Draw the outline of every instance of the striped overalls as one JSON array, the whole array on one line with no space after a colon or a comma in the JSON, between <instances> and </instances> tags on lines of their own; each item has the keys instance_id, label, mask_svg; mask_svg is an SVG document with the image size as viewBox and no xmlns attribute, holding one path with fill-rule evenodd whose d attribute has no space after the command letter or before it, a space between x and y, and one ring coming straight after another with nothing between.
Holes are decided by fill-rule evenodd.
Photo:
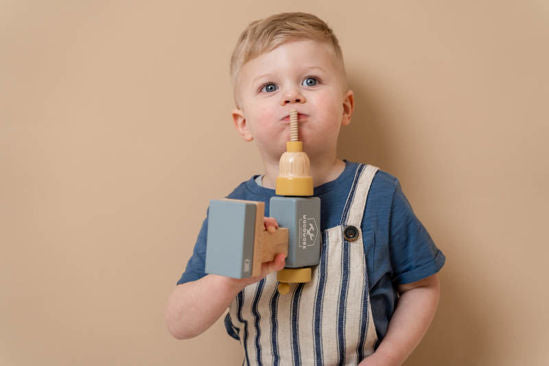
<instances>
[{"instance_id":1,"label":"striped overalls","mask_svg":"<svg viewBox=\"0 0 549 366\"><path fill-rule=\"evenodd\" d=\"M230 318L244 348L244 365L355 365L374 351L377 336L370 306L365 252L362 239L361 226L370 185L378 168L368 165L359 165L346 201L340 225L324 230L320 264L313 269L311 283L293 285L288 295L280 295L277 290L276 273L272 273L261 281L245 288L233 301L229 310ZM347 241L344 231L350 227L358 237L356 241Z\"/></svg>"}]
</instances>

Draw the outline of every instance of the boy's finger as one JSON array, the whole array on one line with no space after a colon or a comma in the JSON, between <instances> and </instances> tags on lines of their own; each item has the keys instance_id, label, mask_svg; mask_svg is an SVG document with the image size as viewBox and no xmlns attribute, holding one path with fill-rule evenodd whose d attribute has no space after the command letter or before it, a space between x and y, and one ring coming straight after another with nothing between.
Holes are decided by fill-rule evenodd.
<instances>
[{"instance_id":1,"label":"boy's finger","mask_svg":"<svg viewBox=\"0 0 549 366\"><path fill-rule=\"evenodd\" d=\"M276 229L278 228L278 224L275 218L269 217L265 217L264 220L264 225L266 229L270 231L270 228ZM273 231L272 231L270 232L275 232Z\"/></svg>"},{"instance_id":2,"label":"boy's finger","mask_svg":"<svg viewBox=\"0 0 549 366\"><path fill-rule=\"evenodd\" d=\"M275 271L278 271L284 268L285 262L285 254L281 253L277 254L273 260L269 262L264 262L262 265L262 269L264 273L268 274Z\"/></svg>"},{"instance_id":3,"label":"boy's finger","mask_svg":"<svg viewBox=\"0 0 549 366\"><path fill-rule=\"evenodd\" d=\"M277 254L274 260L276 268L276 270L280 270L284 268L285 264L285 260L286 256L284 253L279 253L281 254Z\"/></svg>"}]
</instances>

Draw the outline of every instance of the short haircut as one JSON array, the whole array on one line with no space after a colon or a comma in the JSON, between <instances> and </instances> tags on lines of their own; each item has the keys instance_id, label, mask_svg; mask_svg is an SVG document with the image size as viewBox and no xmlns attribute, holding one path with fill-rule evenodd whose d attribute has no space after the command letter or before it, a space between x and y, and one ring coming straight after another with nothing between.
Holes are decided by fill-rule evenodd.
<instances>
[{"instance_id":1,"label":"short haircut","mask_svg":"<svg viewBox=\"0 0 549 366\"><path fill-rule=\"evenodd\" d=\"M342 51L337 38L329 26L322 20L314 15L301 12L286 12L273 15L266 18L251 22L241 34L233 51L230 63L230 71L233 88L236 87L236 83L240 69L244 64L266 52L268 52L285 43L291 41L304 39L325 42L332 46L337 58L341 61L343 72L345 75ZM344 82L347 82L344 74Z\"/></svg>"}]
</instances>

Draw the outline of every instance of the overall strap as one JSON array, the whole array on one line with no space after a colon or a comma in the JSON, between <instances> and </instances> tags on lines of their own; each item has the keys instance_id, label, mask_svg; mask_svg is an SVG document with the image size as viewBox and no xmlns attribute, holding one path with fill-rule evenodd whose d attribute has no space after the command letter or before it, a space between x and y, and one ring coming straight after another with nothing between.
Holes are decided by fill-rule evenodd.
<instances>
[{"instance_id":1,"label":"overall strap","mask_svg":"<svg viewBox=\"0 0 549 366\"><path fill-rule=\"evenodd\" d=\"M379 168L371 165L360 164L360 165L357 169L353 183L347 199L344 211L342 216L341 223L346 226L351 225L359 228L361 225L369 190L374 177Z\"/></svg>"}]
</instances>

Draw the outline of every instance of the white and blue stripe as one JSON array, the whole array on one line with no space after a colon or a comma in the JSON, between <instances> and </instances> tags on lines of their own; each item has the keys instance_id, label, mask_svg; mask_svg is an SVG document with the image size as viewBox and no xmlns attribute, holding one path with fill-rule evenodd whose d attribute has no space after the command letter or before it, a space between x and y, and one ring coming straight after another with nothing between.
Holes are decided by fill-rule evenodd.
<instances>
[{"instance_id":1,"label":"white and blue stripe","mask_svg":"<svg viewBox=\"0 0 549 366\"><path fill-rule=\"evenodd\" d=\"M229 312L233 324L239 331L240 341L244 348L244 365L354 365L373 352L377 338L369 300L368 281L365 252L360 229L370 185L378 169L372 166L359 165L346 201L340 224L324 231L320 263L313 270L311 283L293 285L289 295L278 295L276 273L271 274L261 281L245 288L232 303ZM354 225L359 231L359 239L352 243L344 240L343 231L347 225Z\"/></svg>"}]
</instances>

